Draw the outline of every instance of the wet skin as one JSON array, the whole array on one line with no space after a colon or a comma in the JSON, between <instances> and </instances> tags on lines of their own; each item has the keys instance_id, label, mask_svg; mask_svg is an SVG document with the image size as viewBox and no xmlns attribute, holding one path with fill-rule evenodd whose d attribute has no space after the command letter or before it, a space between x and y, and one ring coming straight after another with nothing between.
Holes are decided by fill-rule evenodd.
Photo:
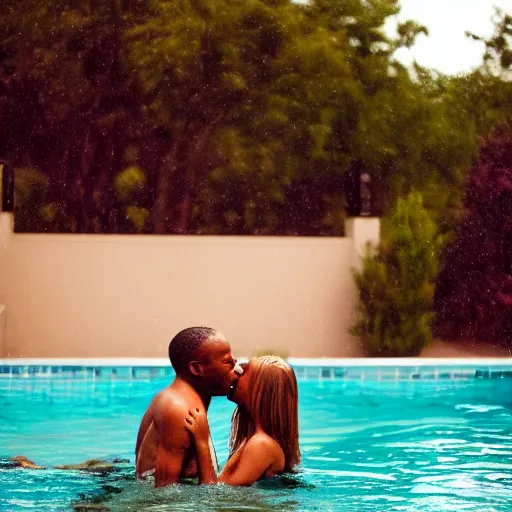
<instances>
[{"instance_id":1,"label":"wet skin","mask_svg":"<svg viewBox=\"0 0 512 512\"><path fill-rule=\"evenodd\" d=\"M224 338L218 337L203 344L202 353L198 354L198 361L192 372L198 373L191 378L177 377L170 386L162 390L154 397L142 419L137 439L136 450L136 478L144 478L144 473L154 470L155 488L179 482L182 478L198 476L195 445L190 434L183 425L183 417L191 409L200 411L205 417L212 396L226 396L237 379L239 370L233 357L228 343Z\"/></svg>"}]
</instances>

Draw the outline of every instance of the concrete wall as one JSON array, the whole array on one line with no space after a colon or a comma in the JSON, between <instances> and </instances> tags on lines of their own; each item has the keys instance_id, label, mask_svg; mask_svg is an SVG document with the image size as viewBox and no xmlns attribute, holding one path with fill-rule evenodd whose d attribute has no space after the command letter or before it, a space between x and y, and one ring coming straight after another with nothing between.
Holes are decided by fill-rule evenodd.
<instances>
[{"instance_id":1,"label":"concrete wall","mask_svg":"<svg viewBox=\"0 0 512 512\"><path fill-rule=\"evenodd\" d=\"M0 357L7 357L6 336L6 309L4 305L0 305Z\"/></svg>"},{"instance_id":2,"label":"concrete wall","mask_svg":"<svg viewBox=\"0 0 512 512\"><path fill-rule=\"evenodd\" d=\"M346 227L352 238L163 236L71 235L23 234L12 233L12 214L0 213L0 305L5 305L6 328L3 342L0 328L0 351L7 357L166 357L169 340L180 330L191 325L208 325L219 329L231 343L236 356L249 356L264 349L275 349L297 357L344 357L361 355L359 342L346 332L353 323L357 298L350 267L357 263L361 245L366 238L378 240L379 220L375 218L351 219Z\"/></svg>"},{"instance_id":3,"label":"concrete wall","mask_svg":"<svg viewBox=\"0 0 512 512\"><path fill-rule=\"evenodd\" d=\"M6 306L8 283L7 285L8 267L7 259L8 255L8 250L12 234L13 224L12 214L3 213L0 209L0 357L4 357L8 356L7 347L6 318L7 317Z\"/></svg>"}]
</instances>

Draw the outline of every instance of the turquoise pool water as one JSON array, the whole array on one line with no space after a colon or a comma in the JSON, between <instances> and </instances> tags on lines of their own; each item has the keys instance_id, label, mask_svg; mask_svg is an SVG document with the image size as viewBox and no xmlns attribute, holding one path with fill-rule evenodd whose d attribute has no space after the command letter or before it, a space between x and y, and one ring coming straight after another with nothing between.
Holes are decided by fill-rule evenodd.
<instances>
[{"instance_id":1,"label":"turquoise pool water","mask_svg":"<svg viewBox=\"0 0 512 512\"><path fill-rule=\"evenodd\" d=\"M112 511L386 511L450 511L507 512L512 509L512 379L507 377L427 380L300 380L300 441L304 461L296 478L271 480L248 488L174 486L156 490L133 479L133 447L140 419L153 394L170 382L169 376L141 380L38 377L0 377L0 459L22 454L48 470L0 469L0 511L72 511L71 505L103 501L103 506ZM209 413L212 435L221 465L226 461L228 429L233 405L222 397L213 400ZM122 464L119 472L104 476L52 469L54 465L80 462L93 458L128 458L130 463Z\"/></svg>"}]
</instances>

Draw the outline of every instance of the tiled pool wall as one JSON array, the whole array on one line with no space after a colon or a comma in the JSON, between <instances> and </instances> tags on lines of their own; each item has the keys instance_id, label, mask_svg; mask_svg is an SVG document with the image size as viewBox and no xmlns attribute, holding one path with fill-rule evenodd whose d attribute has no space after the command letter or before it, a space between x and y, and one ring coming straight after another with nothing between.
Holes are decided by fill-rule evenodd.
<instances>
[{"instance_id":1,"label":"tiled pool wall","mask_svg":"<svg viewBox=\"0 0 512 512\"><path fill-rule=\"evenodd\" d=\"M299 381L315 380L397 381L410 380L436 380L493 379L512 378L512 359L487 359L465 360L456 359L434 360L388 359L384 360L366 359L304 359L290 358L288 361L294 369ZM105 360L54 360L42 361L13 359L0 360L0 379L56 379L97 380L146 380L166 378L172 379L175 374L170 364L160 360L152 360L148 363L143 360L126 361L120 360L109 361Z\"/></svg>"}]
</instances>

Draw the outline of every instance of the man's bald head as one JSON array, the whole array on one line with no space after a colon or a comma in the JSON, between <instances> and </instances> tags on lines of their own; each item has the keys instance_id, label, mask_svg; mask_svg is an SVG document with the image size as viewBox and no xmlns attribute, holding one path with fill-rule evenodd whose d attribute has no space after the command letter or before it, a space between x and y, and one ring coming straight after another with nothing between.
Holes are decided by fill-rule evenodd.
<instances>
[{"instance_id":1,"label":"man's bald head","mask_svg":"<svg viewBox=\"0 0 512 512\"><path fill-rule=\"evenodd\" d=\"M189 371L189 364L196 359L201 348L209 341L224 340L224 337L215 329L208 327L190 327L179 332L171 341L169 345L169 359L177 375L187 374Z\"/></svg>"}]
</instances>

